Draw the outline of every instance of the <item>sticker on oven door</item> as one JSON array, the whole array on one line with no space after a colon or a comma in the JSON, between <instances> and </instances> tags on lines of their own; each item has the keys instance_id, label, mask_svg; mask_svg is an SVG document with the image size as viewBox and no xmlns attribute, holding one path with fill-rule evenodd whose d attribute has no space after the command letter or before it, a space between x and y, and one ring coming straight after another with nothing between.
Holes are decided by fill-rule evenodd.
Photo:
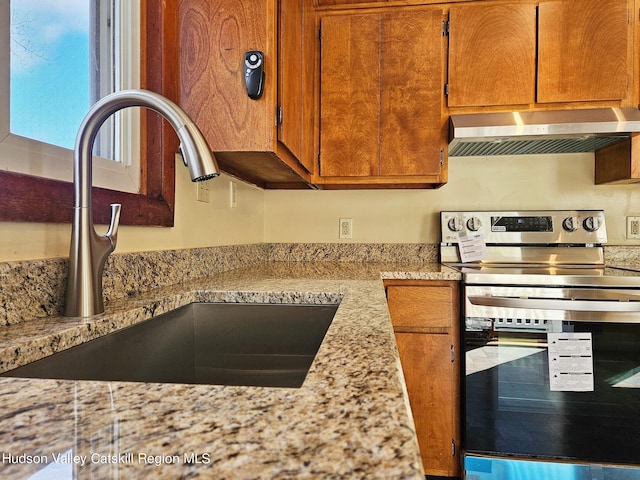
<instances>
[{"instance_id":1,"label":"sticker on oven door","mask_svg":"<svg viewBox=\"0 0 640 480\"><path fill-rule=\"evenodd\" d=\"M469 236L465 234L459 234L459 251L462 263L464 263L483 260L486 256L486 245L483 234Z\"/></svg>"},{"instance_id":2,"label":"sticker on oven door","mask_svg":"<svg viewBox=\"0 0 640 480\"><path fill-rule=\"evenodd\" d=\"M591 333L572 333L565 332L561 333L547 333L550 389L552 391L594 391L594 383L592 343Z\"/></svg>"}]
</instances>

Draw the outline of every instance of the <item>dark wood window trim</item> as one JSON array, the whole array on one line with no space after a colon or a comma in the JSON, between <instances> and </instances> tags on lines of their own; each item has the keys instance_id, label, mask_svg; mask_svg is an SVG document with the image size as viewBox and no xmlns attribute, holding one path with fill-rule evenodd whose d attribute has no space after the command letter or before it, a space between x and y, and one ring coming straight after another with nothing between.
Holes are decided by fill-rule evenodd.
<instances>
[{"instance_id":1,"label":"dark wood window trim","mask_svg":"<svg viewBox=\"0 0 640 480\"><path fill-rule=\"evenodd\" d=\"M178 140L170 125L157 114L143 108L141 135L142 154L141 169L141 194L133 194L93 187L93 204L94 220L98 223L109 223L109 203L122 203L121 224L138 225L172 226L174 218L175 190L175 154L178 149ZM179 81L178 2L168 2L161 0L141 0L141 87L161 94L177 102L179 91ZM70 223L72 218L73 190L71 183L4 171L0 171L0 221L9 221Z\"/></svg>"}]
</instances>

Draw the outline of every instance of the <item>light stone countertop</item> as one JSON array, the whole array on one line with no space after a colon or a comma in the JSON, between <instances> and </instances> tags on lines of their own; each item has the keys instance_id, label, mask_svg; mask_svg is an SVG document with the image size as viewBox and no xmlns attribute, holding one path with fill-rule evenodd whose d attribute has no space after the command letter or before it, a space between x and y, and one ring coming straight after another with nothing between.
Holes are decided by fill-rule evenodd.
<instances>
[{"instance_id":1,"label":"light stone countertop","mask_svg":"<svg viewBox=\"0 0 640 480\"><path fill-rule=\"evenodd\" d=\"M0 328L0 371L4 371L195 301L295 303L341 303L301 389L205 385L0 378L0 478L26 478L40 470L66 469L64 462L53 462L57 454L75 455L74 478L207 478L224 479L313 478L424 479L416 439L381 278L460 280L459 274L438 264L356 264L325 262L292 263L272 262L146 293L109 303L105 313L90 319L42 318ZM59 470L48 478L63 478Z\"/></svg>"}]
</instances>

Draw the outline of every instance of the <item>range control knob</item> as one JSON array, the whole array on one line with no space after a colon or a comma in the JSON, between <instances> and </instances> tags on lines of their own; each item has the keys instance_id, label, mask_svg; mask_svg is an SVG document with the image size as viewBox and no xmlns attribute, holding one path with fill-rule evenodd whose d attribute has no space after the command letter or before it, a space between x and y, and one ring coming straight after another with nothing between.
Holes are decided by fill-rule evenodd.
<instances>
[{"instance_id":1,"label":"range control knob","mask_svg":"<svg viewBox=\"0 0 640 480\"><path fill-rule=\"evenodd\" d=\"M576 231L579 227L579 222L576 216L571 216L565 218L562 223L563 228L568 232L572 232Z\"/></svg>"},{"instance_id":2,"label":"range control knob","mask_svg":"<svg viewBox=\"0 0 640 480\"><path fill-rule=\"evenodd\" d=\"M448 220L448 227L450 231L457 232L461 231L463 227L463 224L461 219L457 217L454 217Z\"/></svg>"},{"instance_id":3,"label":"range control knob","mask_svg":"<svg viewBox=\"0 0 640 480\"><path fill-rule=\"evenodd\" d=\"M594 232L599 229L600 225L600 219L597 217L591 216L589 216L584 219L583 224L584 229L590 232Z\"/></svg>"},{"instance_id":4,"label":"range control knob","mask_svg":"<svg viewBox=\"0 0 640 480\"><path fill-rule=\"evenodd\" d=\"M468 219L466 225L469 230L474 232L478 231L481 227L481 223L480 219L476 217L471 217L473 218Z\"/></svg>"}]
</instances>

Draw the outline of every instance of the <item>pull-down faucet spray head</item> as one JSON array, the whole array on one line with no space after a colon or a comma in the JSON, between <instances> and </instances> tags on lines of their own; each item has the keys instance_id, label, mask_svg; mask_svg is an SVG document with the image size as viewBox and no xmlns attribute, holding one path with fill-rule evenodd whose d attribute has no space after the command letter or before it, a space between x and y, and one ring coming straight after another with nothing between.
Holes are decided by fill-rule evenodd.
<instances>
[{"instance_id":1,"label":"pull-down faucet spray head","mask_svg":"<svg viewBox=\"0 0 640 480\"><path fill-rule=\"evenodd\" d=\"M108 95L100 100L89 110L82 123L77 134L74 152L74 207L65 308L65 316L78 316L87 317L104 311L102 288L102 276L106 259L116 246L120 212L120 204L111 205L111 221L108 231L103 235L99 235L94 231L91 209L92 165L92 147L99 129L106 119L119 110L129 107L146 107L159 113L171 124L180 139L183 162L188 166L192 181L201 181L220 175L217 163L202 133L181 108L163 96L144 90L125 90Z\"/></svg>"},{"instance_id":2,"label":"pull-down faucet spray head","mask_svg":"<svg viewBox=\"0 0 640 480\"><path fill-rule=\"evenodd\" d=\"M177 133L181 141L180 150L184 165L188 167L192 181L196 182L208 180L219 175L217 163L212 153L201 132L195 124L190 122L182 127Z\"/></svg>"}]
</instances>

